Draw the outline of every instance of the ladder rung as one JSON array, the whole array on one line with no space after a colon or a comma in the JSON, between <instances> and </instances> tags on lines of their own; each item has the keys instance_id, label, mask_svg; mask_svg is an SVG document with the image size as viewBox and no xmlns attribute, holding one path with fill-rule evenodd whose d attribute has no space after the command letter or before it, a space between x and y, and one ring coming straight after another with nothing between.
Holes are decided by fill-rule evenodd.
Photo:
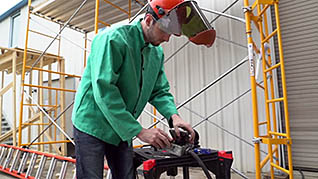
<instances>
[{"instance_id":1,"label":"ladder rung","mask_svg":"<svg viewBox=\"0 0 318 179\"><path fill-rule=\"evenodd\" d=\"M70 92L76 92L76 90L67 89L61 88L57 88L45 86L35 85L28 84L24 84L22 85L32 87L41 88L53 90L65 91Z\"/></svg>"},{"instance_id":2,"label":"ladder rung","mask_svg":"<svg viewBox=\"0 0 318 179\"><path fill-rule=\"evenodd\" d=\"M14 149L10 148L6 159L4 164L3 165L3 169L6 169L9 165L9 164L12 160L12 158L11 160Z\"/></svg>"},{"instance_id":3,"label":"ladder rung","mask_svg":"<svg viewBox=\"0 0 318 179\"><path fill-rule=\"evenodd\" d=\"M262 10L258 16L262 16L267 9L268 9L269 5L267 4Z\"/></svg>"},{"instance_id":4,"label":"ladder rung","mask_svg":"<svg viewBox=\"0 0 318 179\"><path fill-rule=\"evenodd\" d=\"M7 148L3 147L2 148L0 158L0 166L1 166L5 158L5 154L7 150Z\"/></svg>"},{"instance_id":5,"label":"ladder rung","mask_svg":"<svg viewBox=\"0 0 318 179\"><path fill-rule=\"evenodd\" d=\"M274 31L263 40L262 43L265 43L266 42L273 36L277 33L277 29L274 30L276 31Z\"/></svg>"},{"instance_id":6,"label":"ladder rung","mask_svg":"<svg viewBox=\"0 0 318 179\"><path fill-rule=\"evenodd\" d=\"M12 172L14 170L15 170L18 159L19 160L21 153L21 151L19 150L17 150L14 158L11 166L9 171Z\"/></svg>"},{"instance_id":7,"label":"ladder rung","mask_svg":"<svg viewBox=\"0 0 318 179\"><path fill-rule=\"evenodd\" d=\"M257 5L262 4L272 5L274 2L274 0L261 0L263 1L258 0L256 1L255 1L251 7L251 10L255 10L254 9Z\"/></svg>"},{"instance_id":8,"label":"ladder rung","mask_svg":"<svg viewBox=\"0 0 318 179\"><path fill-rule=\"evenodd\" d=\"M41 177L41 175L46 162L47 157L43 155L42 154L41 159L39 165L39 167L36 173L35 178L36 179L42 178Z\"/></svg>"},{"instance_id":9,"label":"ladder rung","mask_svg":"<svg viewBox=\"0 0 318 179\"><path fill-rule=\"evenodd\" d=\"M261 138L269 138L269 135L260 135L262 136L258 136Z\"/></svg>"},{"instance_id":10,"label":"ladder rung","mask_svg":"<svg viewBox=\"0 0 318 179\"><path fill-rule=\"evenodd\" d=\"M71 77L75 77L80 78L82 77L77 75L71 74L60 72L58 72L50 70L43 69L41 68L33 67L32 69L35 70L42 71L50 73L60 74L61 75L65 75ZM31 69L31 68L31 66L26 66L27 69Z\"/></svg>"},{"instance_id":11,"label":"ladder rung","mask_svg":"<svg viewBox=\"0 0 318 179\"><path fill-rule=\"evenodd\" d=\"M272 166L284 172L289 175L290 174L289 170L286 169L281 167L278 165L274 163L270 163L271 165Z\"/></svg>"},{"instance_id":12,"label":"ladder rung","mask_svg":"<svg viewBox=\"0 0 318 179\"><path fill-rule=\"evenodd\" d=\"M269 131L269 134L278 136L287 137L287 134L283 133L273 132L274 131Z\"/></svg>"},{"instance_id":13,"label":"ladder rung","mask_svg":"<svg viewBox=\"0 0 318 179\"><path fill-rule=\"evenodd\" d=\"M271 154L269 152L263 160L262 160L260 164L260 168L263 168L270 158ZM276 146L272 152L273 156L278 150L278 146ZM273 158L275 159L274 156Z\"/></svg>"},{"instance_id":14,"label":"ladder rung","mask_svg":"<svg viewBox=\"0 0 318 179\"><path fill-rule=\"evenodd\" d=\"M28 152L24 152L23 155L20 165L18 169L18 174L21 174L23 171L25 167L29 154Z\"/></svg>"},{"instance_id":15,"label":"ladder rung","mask_svg":"<svg viewBox=\"0 0 318 179\"><path fill-rule=\"evenodd\" d=\"M64 179L65 178L67 169L68 163L67 161L63 161L62 166L60 172L59 179Z\"/></svg>"},{"instance_id":16,"label":"ladder rung","mask_svg":"<svg viewBox=\"0 0 318 179\"><path fill-rule=\"evenodd\" d=\"M258 123L258 125L262 125L267 124L267 121L263 122Z\"/></svg>"},{"instance_id":17,"label":"ladder rung","mask_svg":"<svg viewBox=\"0 0 318 179\"><path fill-rule=\"evenodd\" d=\"M266 102L268 103L279 102L284 100L284 98L277 98L275 99L267 100Z\"/></svg>"},{"instance_id":18,"label":"ladder rung","mask_svg":"<svg viewBox=\"0 0 318 179\"><path fill-rule=\"evenodd\" d=\"M34 30L29 29L29 31L40 35L54 39L55 37L42 33ZM61 39L56 39L59 40Z\"/></svg>"},{"instance_id":19,"label":"ladder rung","mask_svg":"<svg viewBox=\"0 0 318 179\"><path fill-rule=\"evenodd\" d=\"M46 178L47 179L51 179L53 175L56 165L57 160L54 158L52 158L51 161L48 171Z\"/></svg>"},{"instance_id":20,"label":"ladder rung","mask_svg":"<svg viewBox=\"0 0 318 179\"><path fill-rule=\"evenodd\" d=\"M50 125L50 123L24 123L21 125Z\"/></svg>"},{"instance_id":21,"label":"ladder rung","mask_svg":"<svg viewBox=\"0 0 318 179\"><path fill-rule=\"evenodd\" d=\"M103 21L99 20L98 21L98 22L106 26L106 27L109 26L111 25Z\"/></svg>"},{"instance_id":22,"label":"ladder rung","mask_svg":"<svg viewBox=\"0 0 318 179\"><path fill-rule=\"evenodd\" d=\"M35 163L37 158L37 154L33 153L31 159L29 166L27 170L25 178L27 178L31 175L32 171L34 168Z\"/></svg>"},{"instance_id":23,"label":"ladder rung","mask_svg":"<svg viewBox=\"0 0 318 179\"><path fill-rule=\"evenodd\" d=\"M68 140L62 140L58 141L52 141L42 142L32 143L33 144L31 145L35 145L50 144L63 143L67 143L71 141ZM29 146L31 143L24 143L26 144L21 144L21 146Z\"/></svg>"},{"instance_id":24,"label":"ladder rung","mask_svg":"<svg viewBox=\"0 0 318 179\"><path fill-rule=\"evenodd\" d=\"M265 74L266 73L273 70L274 69L278 68L278 67L282 64L279 63L275 64L275 65L270 67L270 68L264 70Z\"/></svg>"},{"instance_id":25,"label":"ladder rung","mask_svg":"<svg viewBox=\"0 0 318 179\"><path fill-rule=\"evenodd\" d=\"M291 139L285 138L278 139L277 137L277 139L273 138L262 138L262 143L267 144L275 144L284 145L291 144Z\"/></svg>"},{"instance_id":26,"label":"ladder rung","mask_svg":"<svg viewBox=\"0 0 318 179\"><path fill-rule=\"evenodd\" d=\"M40 105L38 106L45 107L57 107L60 105ZM24 103L23 105L28 106L37 106L37 104L28 104Z\"/></svg>"}]
</instances>

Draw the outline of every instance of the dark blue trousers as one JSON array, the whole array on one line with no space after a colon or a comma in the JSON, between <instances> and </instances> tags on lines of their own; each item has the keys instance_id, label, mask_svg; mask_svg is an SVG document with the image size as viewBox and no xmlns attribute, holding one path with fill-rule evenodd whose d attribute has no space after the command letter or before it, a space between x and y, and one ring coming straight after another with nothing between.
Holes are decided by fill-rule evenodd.
<instances>
[{"instance_id":1,"label":"dark blue trousers","mask_svg":"<svg viewBox=\"0 0 318 179\"><path fill-rule=\"evenodd\" d=\"M104 157L106 157L109 168L110 167L112 175L112 179L136 179L135 170L133 164L133 147L129 146L127 142L122 142L117 146L107 143L95 137L80 131L74 127L75 148L76 158L76 173L77 179L103 179L104 163Z\"/></svg>"}]
</instances>

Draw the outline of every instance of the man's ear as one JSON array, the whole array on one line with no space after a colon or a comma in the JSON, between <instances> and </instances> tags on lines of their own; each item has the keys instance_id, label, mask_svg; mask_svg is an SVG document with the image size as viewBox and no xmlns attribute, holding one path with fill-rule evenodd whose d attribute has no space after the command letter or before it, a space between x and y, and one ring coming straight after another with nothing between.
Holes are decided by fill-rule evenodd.
<instances>
[{"instance_id":1,"label":"man's ear","mask_svg":"<svg viewBox=\"0 0 318 179\"><path fill-rule=\"evenodd\" d=\"M145 20L147 27L150 27L153 23L153 18L150 14L146 14L145 19Z\"/></svg>"}]
</instances>

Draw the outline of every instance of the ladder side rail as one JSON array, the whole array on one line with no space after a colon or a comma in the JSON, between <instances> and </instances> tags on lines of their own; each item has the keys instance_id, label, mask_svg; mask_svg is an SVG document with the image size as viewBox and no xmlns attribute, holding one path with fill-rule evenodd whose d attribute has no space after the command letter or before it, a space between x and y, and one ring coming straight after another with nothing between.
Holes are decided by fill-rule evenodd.
<instances>
[{"instance_id":1,"label":"ladder side rail","mask_svg":"<svg viewBox=\"0 0 318 179\"><path fill-rule=\"evenodd\" d=\"M279 11L278 6L278 2L274 1L275 14L277 30L278 48L279 46L279 54L281 66L281 74L282 86L284 102L284 107L285 127L287 136L288 137L286 138L291 140L290 131L289 117L288 108L287 94L286 83L285 71L284 62L283 50L282 46L282 42L280 26ZM292 158L291 143L290 141L287 145L288 164L289 170L289 175L290 179L293 179L293 171Z\"/></svg>"},{"instance_id":2,"label":"ladder side rail","mask_svg":"<svg viewBox=\"0 0 318 179\"><path fill-rule=\"evenodd\" d=\"M265 112L267 124L267 128L266 133L269 138L271 138L271 136L269 133L270 130L271 132L271 120L269 102L269 89L267 76L266 69L266 54L265 50L264 41L265 38L263 30L266 25L263 25L264 22L262 16L261 17L262 11L264 14L264 11L261 10L261 4L257 4L258 22L260 36L262 55L263 72L264 86L265 107ZM272 144L267 144L269 156L270 163L273 163L273 153ZM270 166L270 170L271 178L274 178L274 168L271 164Z\"/></svg>"},{"instance_id":3,"label":"ladder side rail","mask_svg":"<svg viewBox=\"0 0 318 179\"><path fill-rule=\"evenodd\" d=\"M72 158L68 157L65 157L48 153L37 151L19 147L17 147L5 144L0 144L0 149L5 159L6 156L6 152L10 149L17 152L15 156L16 156L15 159L21 158L20 157L19 153L23 153L23 156L20 162L21 162L19 166L18 170L14 170L13 166L11 166L10 170L9 168L3 169L0 165L0 171L2 171L19 178L27 178L31 179L35 178L37 179L41 178L41 175L45 166L45 165L47 158L51 158L50 168L49 166L50 171L47 177L50 178L52 177L56 164L57 161L62 161L62 165L59 178L62 179L64 175L65 176L67 168L69 163L75 164L76 160ZM33 169L36 162L38 156L41 156L41 161L40 159L39 167L35 175L35 177L31 176L32 170ZM32 155L30 163L26 173L22 172L25 170L25 166L27 162L29 155ZM109 167L106 165L104 165L104 170L109 170ZM75 172L73 176L75 176L76 178L76 176Z\"/></svg>"},{"instance_id":4,"label":"ladder side rail","mask_svg":"<svg viewBox=\"0 0 318 179\"><path fill-rule=\"evenodd\" d=\"M29 35L30 21L31 5L31 1L33 0L28 0L28 6L27 24L26 31L25 44L23 60L23 64L21 76L21 97L20 106L19 123L18 140L18 146L21 146L22 140L22 132L23 114L23 109L24 91L24 87L26 68L25 69L26 64L27 54Z\"/></svg>"}]
</instances>

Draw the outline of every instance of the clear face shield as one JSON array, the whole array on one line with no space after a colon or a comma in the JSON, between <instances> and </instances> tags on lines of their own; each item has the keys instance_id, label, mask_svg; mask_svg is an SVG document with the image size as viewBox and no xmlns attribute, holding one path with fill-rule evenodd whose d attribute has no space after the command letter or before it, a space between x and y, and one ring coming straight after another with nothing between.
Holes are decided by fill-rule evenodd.
<instances>
[{"instance_id":1,"label":"clear face shield","mask_svg":"<svg viewBox=\"0 0 318 179\"><path fill-rule=\"evenodd\" d=\"M216 34L215 30L211 26L202 12L195 1L185 1L177 6L162 17L157 21L159 28L166 33L171 34L178 35L176 36L184 35L188 37L190 41L198 45L205 45L210 48L214 42Z\"/></svg>"}]
</instances>

